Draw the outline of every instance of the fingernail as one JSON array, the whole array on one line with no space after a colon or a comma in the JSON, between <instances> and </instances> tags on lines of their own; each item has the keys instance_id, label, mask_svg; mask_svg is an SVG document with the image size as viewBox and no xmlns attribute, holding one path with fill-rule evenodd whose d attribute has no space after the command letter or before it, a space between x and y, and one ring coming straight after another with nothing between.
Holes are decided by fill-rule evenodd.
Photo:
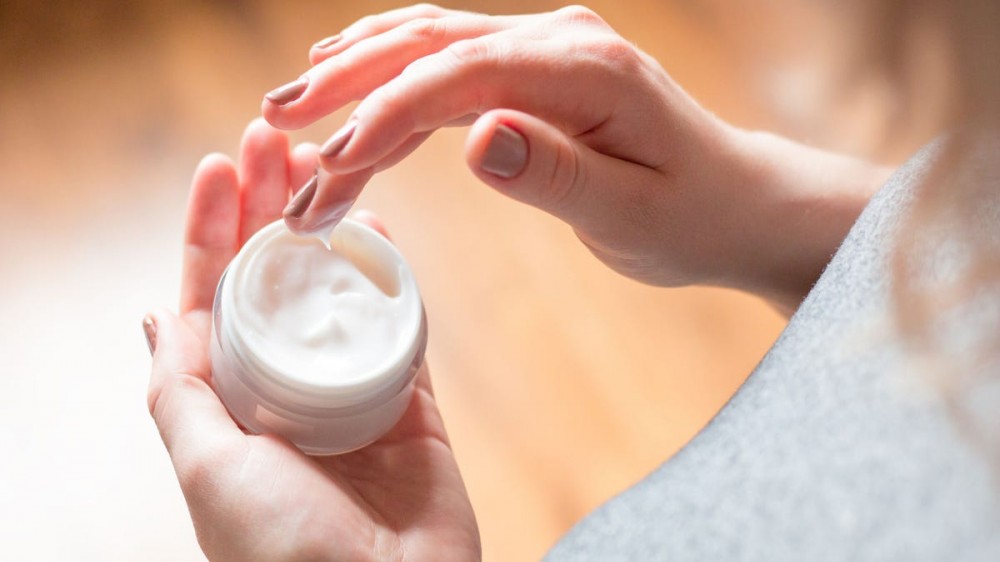
<instances>
[{"instance_id":1,"label":"fingernail","mask_svg":"<svg viewBox=\"0 0 1000 562\"><path fill-rule=\"evenodd\" d=\"M510 179L521 173L526 166L528 154L528 147L526 139L518 132L504 124L500 124L496 128L486 150L480 166L484 171L503 178Z\"/></svg>"},{"instance_id":2,"label":"fingernail","mask_svg":"<svg viewBox=\"0 0 1000 562\"><path fill-rule=\"evenodd\" d=\"M316 42L313 46L314 49L324 49L329 47L340 41L342 37L339 33Z\"/></svg>"},{"instance_id":3,"label":"fingernail","mask_svg":"<svg viewBox=\"0 0 1000 562\"><path fill-rule=\"evenodd\" d=\"M333 158L343 150L350 140L357 127L357 121L351 121L334 134L323 146L320 151L320 155L325 158Z\"/></svg>"},{"instance_id":4,"label":"fingernail","mask_svg":"<svg viewBox=\"0 0 1000 562\"><path fill-rule=\"evenodd\" d=\"M148 315L143 318L142 325L150 354L153 355L156 347L156 339L157 329L155 321L151 316Z\"/></svg>"},{"instance_id":5,"label":"fingernail","mask_svg":"<svg viewBox=\"0 0 1000 562\"><path fill-rule=\"evenodd\" d=\"M277 105L282 106L287 104L299 98L308 87L308 78L304 76L297 80L284 85L269 92L264 96L267 100Z\"/></svg>"},{"instance_id":6,"label":"fingernail","mask_svg":"<svg viewBox=\"0 0 1000 562\"><path fill-rule=\"evenodd\" d=\"M314 175L296 194L283 211L283 217L287 219L291 218L296 219L301 218L311 203L316 193L318 184L318 176Z\"/></svg>"}]
</instances>

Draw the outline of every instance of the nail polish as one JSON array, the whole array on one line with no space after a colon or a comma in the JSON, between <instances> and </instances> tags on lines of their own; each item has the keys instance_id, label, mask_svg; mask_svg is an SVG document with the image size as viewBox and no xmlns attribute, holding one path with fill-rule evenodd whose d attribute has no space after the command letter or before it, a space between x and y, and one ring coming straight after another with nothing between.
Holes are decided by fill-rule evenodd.
<instances>
[{"instance_id":1,"label":"nail polish","mask_svg":"<svg viewBox=\"0 0 1000 562\"><path fill-rule=\"evenodd\" d=\"M357 127L357 121L351 121L334 134L323 146L320 151L320 155L325 158L329 159L334 157L344 149L351 139Z\"/></svg>"},{"instance_id":2,"label":"nail polish","mask_svg":"<svg viewBox=\"0 0 1000 562\"><path fill-rule=\"evenodd\" d=\"M267 100L277 105L282 106L292 102L299 98L304 93L308 86L308 78L305 75L297 80L284 85L269 92L264 96Z\"/></svg>"},{"instance_id":3,"label":"nail polish","mask_svg":"<svg viewBox=\"0 0 1000 562\"><path fill-rule=\"evenodd\" d=\"M325 49L335 44L340 41L342 37L339 33L316 42L313 46L314 49Z\"/></svg>"},{"instance_id":4,"label":"nail polish","mask_svg":"<svg viewBox=\"0 0 1000 562\"><path fill-rule=\"evenodd\" d=\"M296 194L283 211L283 217L287 219L297 219L302 217L311 203L316 193L318 185L318 176L314 175Z\"/></svg>"},{"instance_id":5,"label":"nail polish","mask_svg":"<svg viewBox=\"0 0 1000 562\"><path fill-rule=\"evenodd\" d=\"M526 139L519 133L507 125L499 124L496 128L483 157L480 168L489 173L507 179L513 178L522 172L527 163L528 148Z\"/></svg>"},{"instance_id":6,"label":"nail polish","mask_svg":"<svg viewBox=\"0 0 1000 562\"><path fill-rule=\"evenodd\" d=\"M142 323L143 331L146 339L150 354L152 355L155 353L156 343L156 337L157 329L155 321L151 316L145 316Z\"/></svg>"}]
</instances>

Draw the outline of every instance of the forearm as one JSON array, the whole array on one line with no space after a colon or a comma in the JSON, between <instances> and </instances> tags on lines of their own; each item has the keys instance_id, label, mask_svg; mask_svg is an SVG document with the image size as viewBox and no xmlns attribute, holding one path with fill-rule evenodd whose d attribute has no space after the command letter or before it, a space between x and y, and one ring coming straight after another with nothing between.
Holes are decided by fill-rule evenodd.
<instances>
[{"instance_id":1,"label":"forearm","mask_svg":"<svg viewBox=\"0 0 1000 562\"><path fill-rule=\"evenodd\" d=\"M770 301L784 314L792 314L809 291L871 197L891 173L891 169L861 160L811 148L772 134L734 130L740 173L746 183L741 188L748 200L742 202L736 221L741 222L746 236L740 237L735 247L733 273L726 284L758 295Z\"/></svg>"}]
</instances>

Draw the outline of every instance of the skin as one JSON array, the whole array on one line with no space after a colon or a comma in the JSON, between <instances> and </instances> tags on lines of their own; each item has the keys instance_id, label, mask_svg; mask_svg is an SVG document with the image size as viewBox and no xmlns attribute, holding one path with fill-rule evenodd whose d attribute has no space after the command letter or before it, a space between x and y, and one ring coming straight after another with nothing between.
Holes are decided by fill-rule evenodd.
<instances>
[{"instance_id":1,"label":"skin","mask_svg":"<svg viewBox=\"0 0 1000 562\"><path fill-rule=\"evenodd\" d=\"M720 121L690 98L653 59L619 36L595 14L578 6L540 15L493 17L419 5L365 18L344 30L338 42L310 51L309 88L297 99L280 106L265 99L262 109L265 120L278 129L303 128L352 101L360 101L351 118L357 128L339 154L323 159L318 190L306 212L289 225L303 230L322 221L359 193L373 174L402 160L439 127L471 124L464 158L481 181L507 196L539 208L568 223L597 258L626 276L659 286L707 284L737 288L760 295L788 314L796 308L889 170L813 149L765 133L744 131ZM317 161L317 147L305 144L290 151L284 134L257 120L245 133L238 167L221 155L206 156L195 173L187 219L180 315L153 311L157 334L148 404L175 466L202 547L212 560L467 560L479 558L479 538L475 520L435 402L426 368L419 375L417 393L402 421L387 436L361 451L337 457L309 458L278 437L245 435L233 422L211 388L207 347L212 301L220 273L251 233L280 216L294 186L306 184ZM523 168L509 178L482 169L492 139L501 124L519 134L528 149ZM384 233L376 218L364 219Z\"/></svg>"}]
</instances>

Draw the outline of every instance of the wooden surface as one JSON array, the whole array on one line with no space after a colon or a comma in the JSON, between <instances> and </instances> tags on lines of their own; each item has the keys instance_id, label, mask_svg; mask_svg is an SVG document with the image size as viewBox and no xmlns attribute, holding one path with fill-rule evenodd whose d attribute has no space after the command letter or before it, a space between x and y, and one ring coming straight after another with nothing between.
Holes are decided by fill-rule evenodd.
<instances>
[{"instance_id":1,"label":"wooden surface","mask_svg":"<svg viewBox=\"0 0 1000 562\"><path fill-rule=\"evenodd\" d=\"M262 93L302 72L308 46L364 14L399 5L393 2L5 2L0 9L0 256L0 496L0 541L12 559L181 560L201 558L177 484L144 404L149 362L139 323L148 306L175 306L183 209L190 175L200 155L216 149L233 155L244 124L257 114ZM438 133L411 158L375 179L360 203L382 215L417 274L429 316L431 369L438 396L478 517L487 560L535 560L579 518L653 469L689 440L728 399L779 333L783 321L759 300L732 292L700 288L663 291L618 277L594 260L565 225L481 186L463 166L461 129ZM748 127L771 128L823 145L893 157L903 149L876 145L870 103L812 97L831 79L787 56L786 44L810 35L800 22L828 30L816 6L789 11L718 0L702 2L601 1L590 4L624 35L658 58L680 83L717 114ZM553 2L481 2L452 2L453 6L493 12L537 11L558 6ZM345 118L342 112L294 137L321 141ZM821 111L839 103L839 116Z\"/></svg>"}]
</instances>

